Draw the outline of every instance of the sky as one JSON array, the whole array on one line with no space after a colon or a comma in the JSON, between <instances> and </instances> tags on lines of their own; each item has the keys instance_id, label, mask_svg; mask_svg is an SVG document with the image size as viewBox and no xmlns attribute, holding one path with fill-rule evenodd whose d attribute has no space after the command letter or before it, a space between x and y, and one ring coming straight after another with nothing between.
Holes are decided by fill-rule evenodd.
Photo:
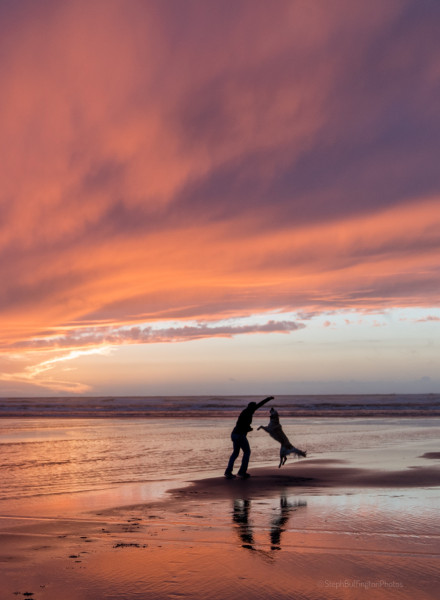
<instances>
[{"instance_id":1,"label":"sky","mask_svg":"<svg viewBox=\"0 0 440 600\"><path fill-rule=\"evenodd\" d=\"M440 393L440 34L440 3L435 0L313 0L84 0L0 0L0 396L390 393Z\"/></svg>"}]
</instances>

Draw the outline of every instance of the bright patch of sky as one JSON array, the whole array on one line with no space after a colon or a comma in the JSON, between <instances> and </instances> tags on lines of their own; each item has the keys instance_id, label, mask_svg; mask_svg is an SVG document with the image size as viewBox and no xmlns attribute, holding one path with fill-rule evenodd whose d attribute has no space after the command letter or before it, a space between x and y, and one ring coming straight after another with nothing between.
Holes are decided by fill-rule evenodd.
<instances>
[{"instance_id":1,"label":"bright patch of sky","mask_svg":"<svg viewBox=\"0 0 440 600\"><path fill-rule=\"evenodd\" d=\"M400 309L379 313L336 313L315 315L301 321L306 327L287 333L260 333L222 337L211 337L183 342L169 343L131 344L114 347L110 355L79 358L76 362L78 375L90 386L93 393L148 395L224 394L367 393L427 393L440 391L439 365L440 347L440 311L436 309ZM269 321L300 321L295 314L278 313L212 323L213 327L240 327L252 324L260 327ZM156 323L154 328L170 330L170 326L179 327L183 324ZM102 384L102 376L104 369L107 375ZM188 322L187 327L197 323Z\"/></svg>"}]
</instances>

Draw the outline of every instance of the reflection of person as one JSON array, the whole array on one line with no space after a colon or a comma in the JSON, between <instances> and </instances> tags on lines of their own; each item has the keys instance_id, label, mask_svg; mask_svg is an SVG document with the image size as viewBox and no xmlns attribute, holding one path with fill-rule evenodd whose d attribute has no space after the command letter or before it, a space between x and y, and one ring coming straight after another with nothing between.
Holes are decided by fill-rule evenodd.
<instances>
[{"instance_id":1,"label":"reflection of person","mask_svg":"<svg viewBox=\"0 0 440 600\"><path fill-rule=\"evenodd\" d=\"M262 552L268 555L270 554L255 547L255 543L252 526L249 521L251 501L247 499L234 499L233 504L233 521L236 525L238 534L244 548L255 551ZM281 536L284 531L292 511L294 511L298 508L307 506L306 502L302 500L297 500L293 502L289 502L287 496L280 495L280 512L271 520L270 537L271 546L269 550L274 551L281 550Z\"/></svg>"},{"instance_id":2,"label":"reflection of person","mask_svg":"<svg viewBox=\"0 0 440 600\"><path fill-rule=\"evenodd\" d=\"M243 543L242 546L246 548L253 549L254 540L253 537L252 529L249 524L249 518L250 500L243 500L235 499L233 506L233 520L237 525L240 538Z\"/></svg>"},{"instance_id":3,"label":"reflection of person","mask_svg":"<svg viewBox=\"0 0 440 600\"><path fill-rule=\"evenodd\" d=\"M230 457L228 465L225 472L225 476L229 479L235 478L232 472L235 460L238 456L241 448L243 454L241 466L238 472L239 476L244 479L249 477L247 470L251 451L249 443L247 439L247 433L252 430L251 424L254 412L273 398L272 396L263 400L258 403L254 402L250 402L246 408L241 412L237 420L236 425L231 434L231 439L233 443L233 451Z\"/></svg>"}]
</instances>

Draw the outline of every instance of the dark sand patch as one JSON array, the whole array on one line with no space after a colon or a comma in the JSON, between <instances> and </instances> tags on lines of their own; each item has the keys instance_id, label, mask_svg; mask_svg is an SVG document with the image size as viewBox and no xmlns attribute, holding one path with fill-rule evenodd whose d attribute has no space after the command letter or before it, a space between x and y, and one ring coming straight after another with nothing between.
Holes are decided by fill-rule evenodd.
<instances>
[{"instance_id":1,"label":"dark sand patch","mask_svg":"<svg viewBox=\"0 0 440 600\"><path fill-rule=\"evenodd\" d=\"M435 459L440 460L440 452L428 452L418 457L420 458L431 459Z\"/></svg>"},{"instance_id":2,"label":"dark sand patch","mask_svg":"<svg viewBox=\"0 0 440 600\"><path fill-rule=\"evenodd\" d=\"M385 488L431 487L440 486L440 467L424 467L408 468L397 471L387 471L337 466L331 466L332 461L327 462L309 460L282 470L264 467L253 469L251 478L244 480L238 478L231 480L222 477L218 477L194 481L190 487L171 490L170 494L174 497L186 498L209 497L225 498L230 497L253 498L277 492L283 489L288 489L292 491L310 488L335 488L339 487L348 488L352 487Z\"/></svg>"}]
</instances>

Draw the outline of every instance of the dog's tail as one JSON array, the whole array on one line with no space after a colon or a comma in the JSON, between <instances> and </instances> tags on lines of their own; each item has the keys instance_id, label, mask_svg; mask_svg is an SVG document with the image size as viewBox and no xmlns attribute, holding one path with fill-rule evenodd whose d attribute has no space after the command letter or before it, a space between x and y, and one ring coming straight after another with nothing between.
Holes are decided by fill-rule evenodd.
<instances>
[{"instance_id":1,"label":"dog's tail","mask_svg":"<svg viewBox=\"0 0 440 600\"><path fill-rule=\"evenodd\" d=\"M291 446L291 447L286 454L286 455L291 454L293 454L298 458L307 456L307 451L304 451L293 446Z\"/></svg>"},{"instance_id":2,"label":"dog's tail","mask_svg":"<svg viewBox=\"0 0 440 600\"><path fill-rule=\"evenodd\" d=\"M280 454L280 460L279 467L280 469L282 465L284 465L287 460L287 455L292 454L297 458L306 457L307 455L307 451L304 451L294 447L295 446L291 446L287 451L282 449L281 447Z\"/></svg>"}]
</instances>

